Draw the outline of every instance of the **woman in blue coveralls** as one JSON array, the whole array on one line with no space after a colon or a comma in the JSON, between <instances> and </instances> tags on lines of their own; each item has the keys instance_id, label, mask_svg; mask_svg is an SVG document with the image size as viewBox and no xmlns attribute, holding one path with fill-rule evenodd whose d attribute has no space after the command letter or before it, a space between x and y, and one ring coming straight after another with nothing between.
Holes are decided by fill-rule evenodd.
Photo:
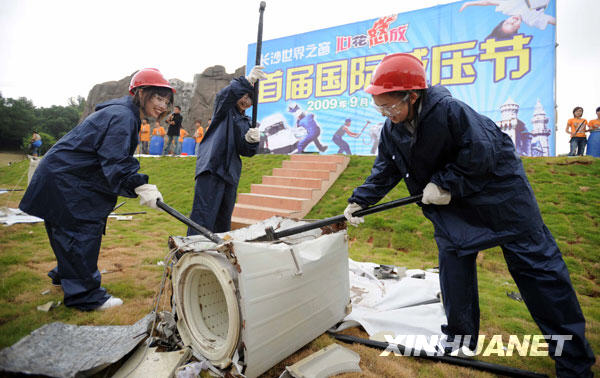
<instances>
[{"instance_id":1,"label":"woman in blue coveralls","mask_svg":"<svg viewBox=\"0 0 600 378\"><path fill-rule=\"evenodd\" d=\"M363 184L354 190L344 214L351 225L359 225L364 219L351 216L357 210L377 203L404 178L411 196L423 193L421 208L425 216L433 222L439 253L440 282L447 323L441 327L445 336L440 344L446 353L473 355L479 334L479 311L476 269L477 251L500 245L510 272L533 318L547 339L550 354L555 361L557 376L588 377L595 358L584 335L585 321L561 254L551 234L543 222L535 197L510 137L502 132L495 123L452 96L443 86L427 87L425 71L420 61L410 54L399 53L386 56L377 67L366 92L372 94L376 107L387 119L382 130L378 153L370 175ZM573 338L565 342L561 353L557 353L557 339L552 339L551 335L566 335Z\"/></svg>"},{"instance_id":2,"label":"woman in blue coveralls","mask_svg":"<svg viewBox=\"0 0 600 378\"><path fill-rule=\"evenodd\" d=\"M266 78L261 66L255 66L247 77L240 77L233 80L217 94L211 122L198 149L195 176L195 191L192 211L190 217L195 222L213 232L225 232L231 230L231 217L234 208L242 164L240 155L250 157L256 154L260 139L260 134L258 128L250 128L250 118L245 115L245 111L253 105L253 100L251 96L254 90L253 85L260 79ZM196 230L188 228L188 236L199 234Z\"/></svg>"},{"instance_id":3,"label":"woman in blue coveralls","mask_svg":"<svg viewBox=\"0 0 600 378\"><path fill-rule=\"evenodd\" d=\"M155 185L148 184L148 175L138 173L139 163L133 156L138 144L138 136L142 117L160 119L166 115L173 102L174 90L157 69L147 68L139 71L132 77L129 88L130 95L97 105L95 111L54 145L46 154L36 170L19 206L21 210L44 219L50 243L57 260L57 267L48 273L54 285L62 285L65 305L83 310L102 310L121 305L123 300L112 296L101 286L101 275L97 267L98 256L107 218L114 207L119 195L131 198L140 197L140 204L156 208L156 201L163 198Z\"/></svg>"}]
</instances>

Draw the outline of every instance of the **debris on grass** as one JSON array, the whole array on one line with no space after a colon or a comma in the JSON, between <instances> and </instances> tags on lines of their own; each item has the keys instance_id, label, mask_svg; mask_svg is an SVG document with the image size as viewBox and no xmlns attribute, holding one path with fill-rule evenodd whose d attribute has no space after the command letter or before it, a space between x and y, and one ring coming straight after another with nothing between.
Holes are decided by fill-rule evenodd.
<instances>
[{"instance_id":1,"label":"debris on grass","mask_svg":"<svg viewBox=\"0 0 600 378\"><path fill-rule=\"evenodd\" d=\"M54 301L50 301L40 306L37 306L37 310L40 311L44 312L48 312L52 309L57 307L60 306L61 302L60 301L56 302Z\"/></svg>"},{"instance_id":2,"label":"debris on grass","mask_svg":"<svg viewBox=\"0 0 600 378\"><path fill-rule=\"evenodd\" d=\"M506 292L507 296L510 298L520 302L524 300L518 292L510 291L512 292Z\"/></svg>"}]
</instances>

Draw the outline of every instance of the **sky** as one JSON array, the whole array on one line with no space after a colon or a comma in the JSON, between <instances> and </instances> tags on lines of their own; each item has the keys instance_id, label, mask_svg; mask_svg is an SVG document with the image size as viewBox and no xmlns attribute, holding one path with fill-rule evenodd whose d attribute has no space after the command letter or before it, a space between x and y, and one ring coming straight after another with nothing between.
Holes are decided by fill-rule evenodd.
<instances>
[{"instance_id":1,"label":"sky","mask_svg":"<svg viewBox=\"0 0 600 378\"><path fill-rule=\"evenodd\" d=\"M245 64L248 44L256 42L260 1L247 0L194 1L186 0L106 0L101 2L88 0L0 0L0 91L3 97L28 97L36 106L67 105L69 97L86 96L95 84L124 78L142 67L157 67L169 79L176 78L192 83L194 75L214 65L223 65L229 73ZM595 108L600 106L600 39L597 34L600 0L557 0L557 6L557 154L568 153L568 136L564 131L567 120L572 117L572 110L576 105L584 108L584 119L596 118ZM452 2L441 0L408 1L404 0L267 0L264 16L263 41Z\"/></svg>"}]
</instances>

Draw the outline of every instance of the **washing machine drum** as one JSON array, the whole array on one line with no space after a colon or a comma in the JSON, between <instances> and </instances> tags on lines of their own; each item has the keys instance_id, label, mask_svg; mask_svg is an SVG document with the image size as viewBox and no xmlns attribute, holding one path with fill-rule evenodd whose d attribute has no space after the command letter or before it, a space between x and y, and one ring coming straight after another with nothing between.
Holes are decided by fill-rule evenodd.
<instances>
[{"instance_id":1,"label":"washing machine drum","mask_svg":"<svg viewBox=\"0 0 600 378\"><path fill-rule=\"evenodd\" d=\"M174 269L173 293L178 315L178 329L183 342L199 352L216 366L223 368L229 365L237 347L240 335L240 316L235 284L236 280L236 273L229 262L222 256L216 253L205 252L185 254L178 262Z\"/></svg>"}]
</instances>

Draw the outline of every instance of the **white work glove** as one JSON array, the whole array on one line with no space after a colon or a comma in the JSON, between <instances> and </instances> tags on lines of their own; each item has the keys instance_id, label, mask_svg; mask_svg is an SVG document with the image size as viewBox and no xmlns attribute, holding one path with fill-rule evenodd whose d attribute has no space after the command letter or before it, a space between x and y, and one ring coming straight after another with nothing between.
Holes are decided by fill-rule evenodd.
<instances>
[{"instance_id":1,"label":"white work glove","mask_svg":"<svg viewBox=\"0 0 600 378\"><path fill-rule=\"evenodd\" d=\"M246 134L245 135L245 140L249 143L258 143L260 140L260 133L258 129L259 128L250 128Z\"/></svg>"},{"instance_id":2,"label":"white work glove","mask_svg":"<svg viewBox=\"0 0 600 378\"><path fill-rule=\"evenodd\" d=\"M439 187L435 183L429 182L426 186L423 191L422 203L425 204L446 205L450 203L451 199L451 193Z\"/></svg>"},{"instance_id":3,"label":"white work glove","mask_svg":"<svg viewBox=\"0 0 600 378\"><path fill-rule=\"evenodd\" d=\"M147 184L142 185L135 188L135 192L140 198L140 205L148 206L155 209L159 209L156 204L157 200L163 201L162 193L160 193L155 185Z\"/></svg>"},{"instance_id":4,"label":"white work glove","mask_svg":"<svg viewBox=\"0 0 600 378\"><path fill-rule=\"evenodd\" d=\"M357 211L363 209L361 208L363 207L356 203L349 203L345 210L344 211L344 215L346 218L348 223L353 226L357 226L364 222L364 218L362 217L353 217L352 214Z\"/></svg>"},{"instance_id":5,"label":"white work glove","mask_svg":"<svg viewBox=\"0 0 600 378\"><path fill-rule=\"evenodd\" d=\"M253 67L246 79L253 85L259 80L265 79L267 78L266 74L262 71L264 68L264 66L259 65Z\"/></svg>"}]
</instances>

